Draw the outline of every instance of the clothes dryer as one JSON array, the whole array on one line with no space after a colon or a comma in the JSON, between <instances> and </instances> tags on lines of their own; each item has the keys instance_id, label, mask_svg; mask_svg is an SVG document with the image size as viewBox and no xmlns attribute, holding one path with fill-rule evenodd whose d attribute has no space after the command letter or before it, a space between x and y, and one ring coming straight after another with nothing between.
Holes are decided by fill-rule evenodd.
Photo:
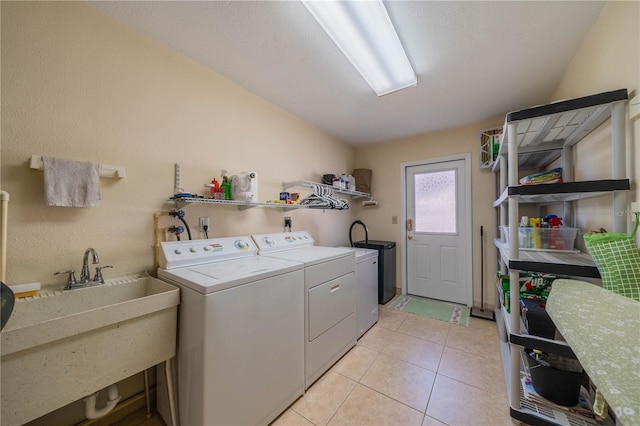
<instances>
[{"instance_id":1,"label":"clothes dryer","mask_svg":"<svg viewBox=\"0 0 640 426\"><path fill-rule=\"evenodd\" d=\"M254 235L252 236L259 249L259 256L297 262L304 264L304 294L305 316L304 320L305 348L305 388L309 387L341 357L356 344L355 296L355 255L353 250L344 248L316 246L312 237L305 231L284 233Z\"/></svg>"},{"instance_id":2,"label":"clothes dryer","mask_svg":"<svg viewBox=\"0 0 640 426\"><path fill-rule=\"evenodd\" d=\"M304 392L304 272L302 263L275 258L256 256L257 248L249 236L161 243L161 262L157 277L181 288L178 332L177 375L180 425L260 425L269 424Z\"/></svg>"}]
</instances>

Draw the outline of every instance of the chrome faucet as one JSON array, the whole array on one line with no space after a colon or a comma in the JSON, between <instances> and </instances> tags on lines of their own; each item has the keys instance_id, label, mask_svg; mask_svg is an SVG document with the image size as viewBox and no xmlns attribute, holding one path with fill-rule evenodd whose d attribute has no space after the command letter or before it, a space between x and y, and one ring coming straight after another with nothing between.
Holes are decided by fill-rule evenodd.
<instances>
[{"instance_id":1,"label":"chrome faucet","mask_svg":"<svg viewBox=\"0 0 640 426\"><path fill-rule=\"evenodd\" d=\"M92 280L91 279L88 263L88 258L90 252L93 256L92 263L95 264L99 264L99 259L98 254L95 249L89 248L84 252L82 269L80 279L80 283L86 283Z\"/></svg>"},{"instance_id":2,"label":"chrome faucet","mask_svg":"<svg viewBox=\"0 0 640 426\"><path fill-rule=\"evenodd\" d=\"M68 278L64 290L70 290L88 287L105 283L102 273L102 270L108 268L114 268L110 265L104 266L97 266L95 275L92 280L89 269L89 254L92 254L92 264L99 264L99 259L98 254L94 248L89 248L84 252L82 270L80 280L76 281L74 270L61 271L54 273L54 275L63 274L68 274Z\"/></svg>"}]
</instances>

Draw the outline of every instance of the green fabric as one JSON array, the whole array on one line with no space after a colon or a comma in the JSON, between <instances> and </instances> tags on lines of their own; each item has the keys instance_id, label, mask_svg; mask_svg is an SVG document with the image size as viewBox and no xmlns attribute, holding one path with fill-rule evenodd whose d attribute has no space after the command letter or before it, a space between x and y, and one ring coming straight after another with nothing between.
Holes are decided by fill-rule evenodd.
<instances>
[{"instance_id":1,"label":"green fabric","mask_svg":"<svg viewBox=\"0 0 640 426\"><path fill-rule=\"evenodd\" d=\"M600 273L603 287L609 290L630 298L640 301L640 255L633 239L629 234L615 233L602 233L598 234L584 234L585 243Z\"/></svg>"},{"instance_id":2,"label":"green fabric","mask_svg":"<svg viewBox=\"0 0 640 426\"><path fill-rule=\"evenodd\" d=\"M388 306L392 309L399 310L448 322L461 325L468 326L469 308L463 306L455 305L408 296L400 296Z\"/></svg>"},{"instance_id":3,"label":"green fabric","mask_svg":"<svg viewBox=\"0 0 640 426\"><path fill-rule=\"evenodd\" d=\"M640 303L609 291L590 283L573 280L558 279L554 282L546 306L546 310L559 332L574 352L601 396L596 399L595 409L604 407L602 396L614 413L622 426L640 426L640 369L639 365L640 331Z\"/></svg>"}]
</instances>

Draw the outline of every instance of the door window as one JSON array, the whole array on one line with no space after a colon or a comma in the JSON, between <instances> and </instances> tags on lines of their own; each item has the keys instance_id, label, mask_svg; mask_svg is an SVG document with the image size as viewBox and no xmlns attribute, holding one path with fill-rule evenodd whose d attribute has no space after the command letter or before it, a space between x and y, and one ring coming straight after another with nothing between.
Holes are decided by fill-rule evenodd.
<instances>
[{"instance_id":1,"label":"door window","mask_svg":"<svg viewBox=\"0 0 640 426\"><path fill-rule=\"evenodd\" d=\"M456 170L439 171L417 174L414 175L415 225L415 232L430 233L440 233L455 234L458 232L457 225L457 210L456 181L457 177Z\"/></svg>"}]
</instances>

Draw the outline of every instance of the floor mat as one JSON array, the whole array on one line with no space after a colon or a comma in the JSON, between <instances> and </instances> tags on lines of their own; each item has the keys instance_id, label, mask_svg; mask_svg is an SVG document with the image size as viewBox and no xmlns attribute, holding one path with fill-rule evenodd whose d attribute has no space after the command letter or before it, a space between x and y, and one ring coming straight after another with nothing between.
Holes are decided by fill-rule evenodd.
<instances>
[{"instance_id":1,"label":"floor mat","mask_svg":"<svg viewBox=\"0 0 640 426\"><path fill-rule=\"evenodd\" d=\"M411 313L444 321L459 325L468 326L470 309L464 306L450 304L411 296L401 295L389 305L390 309Z\"/></svg>"}]
</instances>

